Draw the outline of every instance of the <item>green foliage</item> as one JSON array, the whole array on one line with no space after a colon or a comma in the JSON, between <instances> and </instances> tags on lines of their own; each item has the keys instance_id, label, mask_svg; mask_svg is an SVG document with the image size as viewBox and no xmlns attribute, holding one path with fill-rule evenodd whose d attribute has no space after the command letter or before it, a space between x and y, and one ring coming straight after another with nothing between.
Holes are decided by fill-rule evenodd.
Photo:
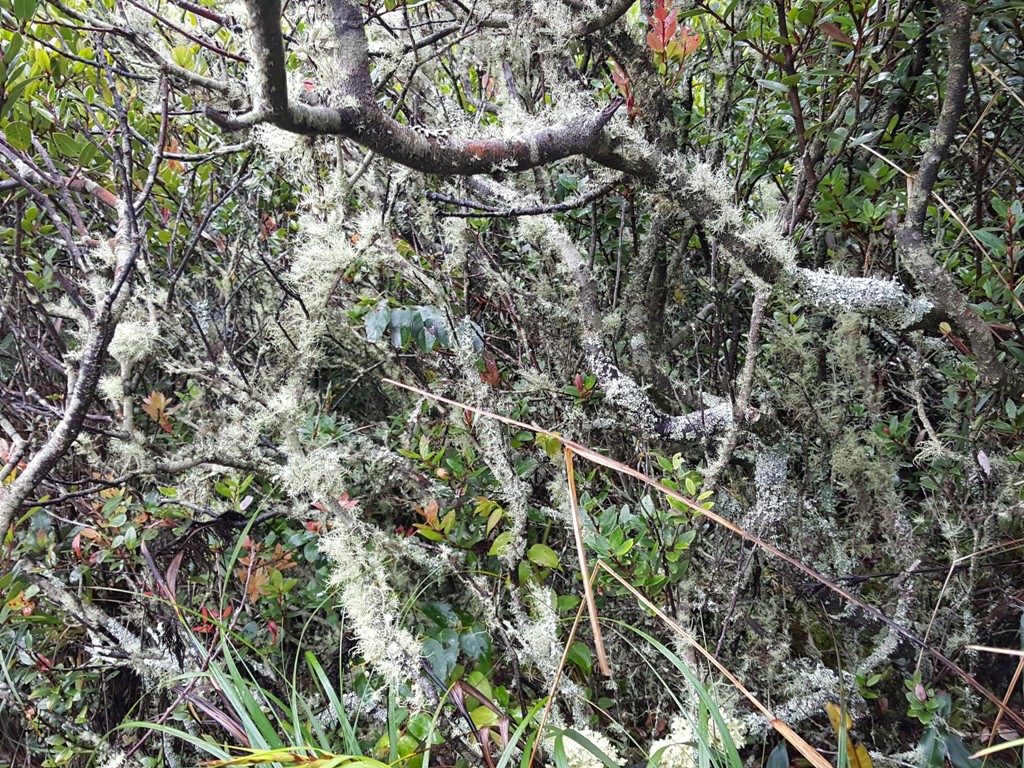
<instances>
[{"instance_id":1,"label":"green foliage","mask_svg":"<svg viewBox=\"0 0 1024 768\"><path fill-rule=\"evenodd\" d=\"M577 34L594 9L517 8L515 16L438 3L363 3L374 104L399 126L423 128L432 153L548 131L620 96L626 111L608 122L608 147L643 147L675 164L659 183L574 155L518 175L496 162L492 180L418 174L346 137L288 134L267 124L225 132L211 118L260 103L246 21L213 4L13 1L0 8L0 277L1 483L11 487L67 414L105 294L119 279L117 250L137 225L140 262L124 283L124 308L81 420L82 433L32 493L5 534L0 583L0 763L109 766L120 752L150 767L214 760L310 762L329 768L527 765L533 746L557 768L595 768L647 760L665 767L789 763L788 751L732 739L746 706L711 694L716 676L668 649L662 628L606 570L593 583L615 677L603 680L587 621L571 634L583 592L560 439L405 397L379 380L386 375L569 437L631 466L815 568L910 629L934 621L929 642L956 660L966 644L1009 637L1010 598L1022 572L1007 543L1021 538L1024 466L1022 205L1019 4L995 1L972 8L971 98L937 182L923 237L948 288L989 331L1006 379L986 383L960 318L934 312L909 329L802 291L792 271L777 277L755 349L749 347L754 279L738 259L768 229L792 245L793 270L894 283L934 301L911 277L896 238L947 87L946 33L936 6L867 3L637 4L608 28ZM953 675L943 691L923 684L929 666L904 683L907 709L891 706L910 653L865 616L831 603L787 566L712 525L709 518L616 472L580 461L576 468L583 547L701 639L738 677L787 707L809 742L834 745L820 702L835 694L834 643L845 649L876 748L893 754L917 745L929 766L975 767L961 737L992 717ZM289 96L318 113L342 104L332 27L317 4L283 4ZM719 221L679 213L702 162L727 169L719 195L737 206ZM752 396L738 422L668 441L658 419L739 406L748 359ZM680 744L650 751L675 716L688 722ZM982 658L971 671L1001 698L999 667ZM566 660L547 732L539 727L563 653ZM969 557L948 588L927 576ZM325 554L339 539L363 559L342 563ZM370 638L348 589L377 613ZM508 218L495 212L519 206L552 214ZM580 262L566 261L552 233L564 235ZM641 391L658 414L626 401Z\"/></svg>"}]
</instances>

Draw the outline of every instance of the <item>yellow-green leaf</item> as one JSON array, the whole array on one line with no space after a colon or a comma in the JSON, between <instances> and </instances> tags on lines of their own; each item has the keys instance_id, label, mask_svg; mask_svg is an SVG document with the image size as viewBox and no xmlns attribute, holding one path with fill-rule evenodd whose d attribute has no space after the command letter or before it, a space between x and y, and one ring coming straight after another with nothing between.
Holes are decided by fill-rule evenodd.
<instances>
[{"instance_id":1,"label":"yellow-green leaf","mask_svg":"<svg viewBox=\"0 0 1024 768\"><path fill-rule=\"evenodd\" d=\"M488 707L484 706L478 706L470 715L473 722L478 728L486 726L496 725L499 719L498 715Z\"/></svg>"},{"instance_id":2,"label":"yellow-green leaf","mask_svg":"<svg viewBox=\"0 0 1024 768\"><path fill-rule=\"evenodd\" d=\"M489 535L495 526L499 523L503 516L503 510L498 506L490 515L488 518L486 528L486 535Z\"/></svg>"},{"instance_id":3,"label":"yellow-green leaf","mask_svg":"<svg viewBox=\"0 0 1024 768\"><path fill-rule=\"evenodd\" d=\"M30 126L24 122L16 121L8 124L4 129L5 136L13 148L23 151L27 151L30 147L32 134Z\"/></svg>"},{"instance_id":4,"label":"yellow-green leaf","mask_svg":"<svg viewBox=\"0 0 1024 768\"><path fill-rule=\"evenodd\" d=\"M509 531L504 531L495 538L488 552L488 555L501 555L511 543L512 539L512 533Z\"/></svg>"},{"instance_id":5,"label":"yellow-green leaf","mask_svg":"<svg viewBox=\"0 0 1024 768\"><path fill-rule=\"evenodd\" d=\"M527 552L527 556L530 561L540 566L552 569L557 569L559 565L559 560L557 554L549 547L543 544L538 543L530 547Z\"/></svg>"}]
</instances>

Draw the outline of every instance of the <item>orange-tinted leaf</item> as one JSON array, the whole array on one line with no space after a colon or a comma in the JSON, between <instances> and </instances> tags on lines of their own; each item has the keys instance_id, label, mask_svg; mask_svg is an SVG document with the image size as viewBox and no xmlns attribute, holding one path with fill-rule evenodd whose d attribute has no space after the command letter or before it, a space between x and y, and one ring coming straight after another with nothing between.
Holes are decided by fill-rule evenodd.
<instances>
[{"instance_id":1,"label":"orange-tinted leaf","mask_svg":"<svg viewBox=\"0 0 1024 768\"><path fill-rule=\"evenodd\" d=\"M491 354L485 351L484 356L485 371L480 374L481 381L492 387L497 387L500 381L500 374L496 362Z\"/></svg>"},{"instance_id":2,"label":"orange-tinted leaf","mask_svg":"<svg viewBox=\"0 0 1024 768\"><path fill-rule=\"evenodd\" d=\"M158 422L162 420L168 401L166 397L160 392L156 391L152 391L143 401L142 410L154 421Z\"/></svg>"},{"instance_id":3,"label":"orange-tinted leaf","mask_svg":"<svg viewBox=\"0 0 1024 768\"><path fill-rule=\"evenodd\" d=\"M853 726L853 722L848 713L833 702L826 702L826 707L830 722L838 736L846 731L846 746L851 768L872 768L872 763L865 745L855 742L850 738L849 733Z\"/></svg>"},{"instance_id":4,"label":"orange-tinted leaf","mask_svg":"<svg viewBox=\"0 0 1024 768\"><path fill-rule=\"evenodd\" d=\"M425 518L426 524L432 528L436 528L437 524L439 507L438 503L435 499L431 499L428 503L425 509L420 507L414 507L415 511L420 515Z\"/></svg>"},{"instance_id":5,"label":"orange-tinted leaf","mask_svg":"<svg viewBox=\"0 0 1024 768\"><path fill-rule=\"evenodd\" d=\"M263 213L262 220L260 226L260 239L265 240L276 231L277 227L276 221L273 216L268 213Z\"/></svg>"},{"instance_id":6,"label":"orange-tinted leaf","mask_svg":"<svg viewBox=\"0 0 1024 768\"><path fill-rule=\"evenodd\" d=\"M826 702L826 708L831 724L837 735L844 726L848 731L853 726L852 721L848 713L842 710L839 706L832 702Z\"/></svg>"},{"instance_id":7,"label":"orange-tinted leaf","mask_svg":"<svg viewBox=\"0 0 1024 768\"><path fill-rule=\"evenodd\" d=\"M170 170L175 173L179 173L184 170L184 164L180 161L176 159L167 159L167 165ZM178 154L180 153L180 148L176 139L172 138L170 142L164 147L164 152Z\"/></svg>"}]
</instances>

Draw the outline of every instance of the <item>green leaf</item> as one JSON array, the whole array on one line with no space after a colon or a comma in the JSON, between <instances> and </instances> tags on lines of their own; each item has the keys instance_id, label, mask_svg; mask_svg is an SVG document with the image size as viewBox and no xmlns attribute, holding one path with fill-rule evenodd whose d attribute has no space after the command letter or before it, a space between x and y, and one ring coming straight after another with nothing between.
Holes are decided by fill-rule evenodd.
<instances>
[{"instance_id":1,"label":"green leaf","mask_svg":"<svg viewBox=\"0 0 1024 768\"><path fill-rule=\"evenodd\" d=\"M8 124L4 129L5 135L9 143L16 149L23 151L27 151L31 146L31 142L32 132L30 126L24 122L16 121Z\"/></svg>"},{"instance_id":2,"label":"green leaf","mask_svg":"<svg viewBox=\"0 0 1024 768\"><path fill-rule=\"evenodd\" d=\"M14 60L21 48L23 41L22 35L15 33L11 36L3 56L3 62L9 66Z\"/></svg>"},{"instance_id":3,"label":"green leaf","mask_svg":"<svg viewBox=\"0 0 1024 768\"><path fill-rule=\"evenodd\" d=\"M428 638L423 644L422 651L424 657L441 680L446 682L454 664L449 658L443 646L436 640L432 638Z\"/></svg>"},{"instance_id":4,"label":"green leaf","mask_svg":"<svg viewBox=\"0 0 1024 768\"><path fill-rule=\"evenodd\" d=\"M37 0L14 0L14 12L19 22L28 22L33 16L37 6Z\"/></svg>"},{"instance_id":5,"label":"green leaf","mask_svg":"<svg viewBox=\"0 0 1024 768\"><path fill-rule=\"evenodd\" d=\"M60 153L68 157L74 158L78 156L81 148L79 142L74 139L70 136L64 133L56 133L51 136L53 141Z\"/></svg>"},{"instance_id":6,"label":"green leaf","mask_svg":"<svg viewBox=\"0 0 1024 768\"><path fill-rule=\"evenodd\" d=\"M781 742L771 752L767 761L765 768L789 768L790 761L786 747L785 742Z\"/></svg>"},{"instance_id":7,"label":"green leaf","mask_svg":"<svg viewBox=\"0 0 1024 768\"><path fill-rule=\"evenodd\" d=\"M391 310L386 300L378 303L376 307L364 316L364 324L368 342L374 343L380 340L388 326L391 316Z\"/></svg>"},{"instance_id":8,"label":"green leaf","mask_svg":"<svg viewBox=\"0 0 1024 768\"><path fill-rule=\"evenodd\" d=\"M488 552L488 555L501 555L511 543L512 539L512 533L509 531L504 531L495 538Z\"/></svg>"},{"instance_id":9,"label":"green leaf","mask_svg":"<svg viewBox=\"0 0 1024 768\"><path fill-rule=\"evenodd\" d=\"M567 655L567 660L574 664L586 675L590 675L592 671L592 656L589 647L580 642L574 642Z\"/></svg>"},{"instance_id":10,"label":"green leaf","mask_svg":"<svg viewBox=\"0 0 1024 768\"><path fill-rule=\"evenodd\" d=\"M951 764L955 768L978 768L983 762L979 759L971 759L971 753L966 747L960 737L954 734L946 734L943 740L947 756Z\"/></svg>"},{"instance_id":11,"label":"green leaf","mask_svg":"<svg viewBox=\"0 0 1024 768\"><path fill-rule=\"evenodd\" d=\"M94 157L96 153L96 148L92 143L86 142L83 146L78 157L78 162L82 167L87 166Z\"/></svg>"},{"instance_id":12,"label":"green leaf","mask_svg":"<svg viewBox=\"0 0 1024 768\"><path fill-rule=\"evenodd\" d=\"M551 569L557 569L559 565L559 560L557 554L549 547L543 544L538 543L530 547L527 553L528 560L536 564Z\"/></svg>"},{"instance_id":13,"label":"green leaf","mask_svg":"<svg viewBox=\"0 0 1024 768\"><path fill-rule=\"evenodd\" d=\"M758 84L767 89L779 93L788 93L788 88L785 84L778 82L765 79L757 79Z\"/></svg>"},{"instance_id":14,"label":"green leaf","mask_svg":"<svg viewBox=\"0 0 1024 768\"><path fill-rule=\"evenodd\" d=\"M492 646L492 642L488 633L481 624L475 624L466 632L459 635L459 642L462 649L471 660L476 661L480 661L490 654Z\"/></svg>"},{"instance_id":15,"label":"green leaf","mask_svg":"<svg viewBox=\"0 0 1024 768\"><path fill-rule=\"evenodd\" d=\"M560 612L565 612L576 608L582 599L575 595L560 595L557 599L557 610Z\"/></svg>"},{"instance_id":16,"label":"green leaf","mask_svg":"<svg viewBox=\"0 0 1024 768\"><path fill-rule=\"evenodd\" d=\"M863 134L859 136L850 143L850 147L856 147L869 142L873 140L881 134L881 131L875 130Z\"/></svg>"},{"instance_id":17,"label":"green leaf","mask_svg":"<svg viewBox=\"0 0 1024 768\"><path fill-rule=\"evenodd\" d=\"M470 714L470 718L477 727L492 726L498 723L499 717L497 713L485 706L479 706Z\"/></svg>"}]
</instances>

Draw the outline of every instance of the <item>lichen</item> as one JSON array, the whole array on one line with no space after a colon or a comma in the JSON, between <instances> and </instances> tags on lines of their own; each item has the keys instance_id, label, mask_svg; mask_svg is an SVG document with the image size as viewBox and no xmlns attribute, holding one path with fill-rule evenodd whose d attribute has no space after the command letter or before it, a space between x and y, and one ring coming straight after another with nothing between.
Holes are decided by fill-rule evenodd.
<instances>
[{"instance_id":1,"label":"lichen","mask_svg":"<svg viewBox=\"0 0 1024 768\"><path fill-rule=\"evenodd\" d=\"M333 532L321 539L320 548L335 564L330 583L338 588L341 602L357 639L360 654L394 691L398 691L418 674L422 647L414 636L400 624L401 604L390 582L384 564L369 546L359 526L347 524L342 520L336 520ZM422 698L422 692L417 687L413 692L413 706Z\"/></svg>"},{"instance_id":2,"label":"lichen","mask_svg":"<svg viewBox=\"0 0 1024 768\"><path fill-rule=\"evenodd\" d=\"M670 720L669 733L663 738L652 742L649 749L650 759L661 768L695 768L702 764L700 754L709 750L720 752L725 748L725 740L719 729L715 719L709 718L707 725L707 739L702 739L697 725L696 712L677 715ZM723 720L733 745L737 747L744 745L747 729L745 723L737 717L723 715Z\"/></svg>"},{"instance_id":3,"label":"lichen","mask_svg":"<svg viewBox=\"0 0 1024 768\"><path fill-rule=\"evenodd\" d=\"M135 364L144 360L152 355L157 351L161 336L159 325L153 320L132 319L126 318L117 324L112 340L108 347L108 353L126 370L130 370Z\"/></svg>"},{"instance_id":4,"label":"lichen","mask_svg":"<svg viewBox=\"0 0 1024 768\"><path fill-rule=\"evenodd\" d=\"M563 736L562 741L567 768L605 768L605 763L588 748L568 736ZM622 759L616 747L606 735L586 727L580 727L575 730L581 736L589 741L595 749L615 763L621 763ZM553 743L549 748L553 747Z\"/></svg>"}]
</instances>

